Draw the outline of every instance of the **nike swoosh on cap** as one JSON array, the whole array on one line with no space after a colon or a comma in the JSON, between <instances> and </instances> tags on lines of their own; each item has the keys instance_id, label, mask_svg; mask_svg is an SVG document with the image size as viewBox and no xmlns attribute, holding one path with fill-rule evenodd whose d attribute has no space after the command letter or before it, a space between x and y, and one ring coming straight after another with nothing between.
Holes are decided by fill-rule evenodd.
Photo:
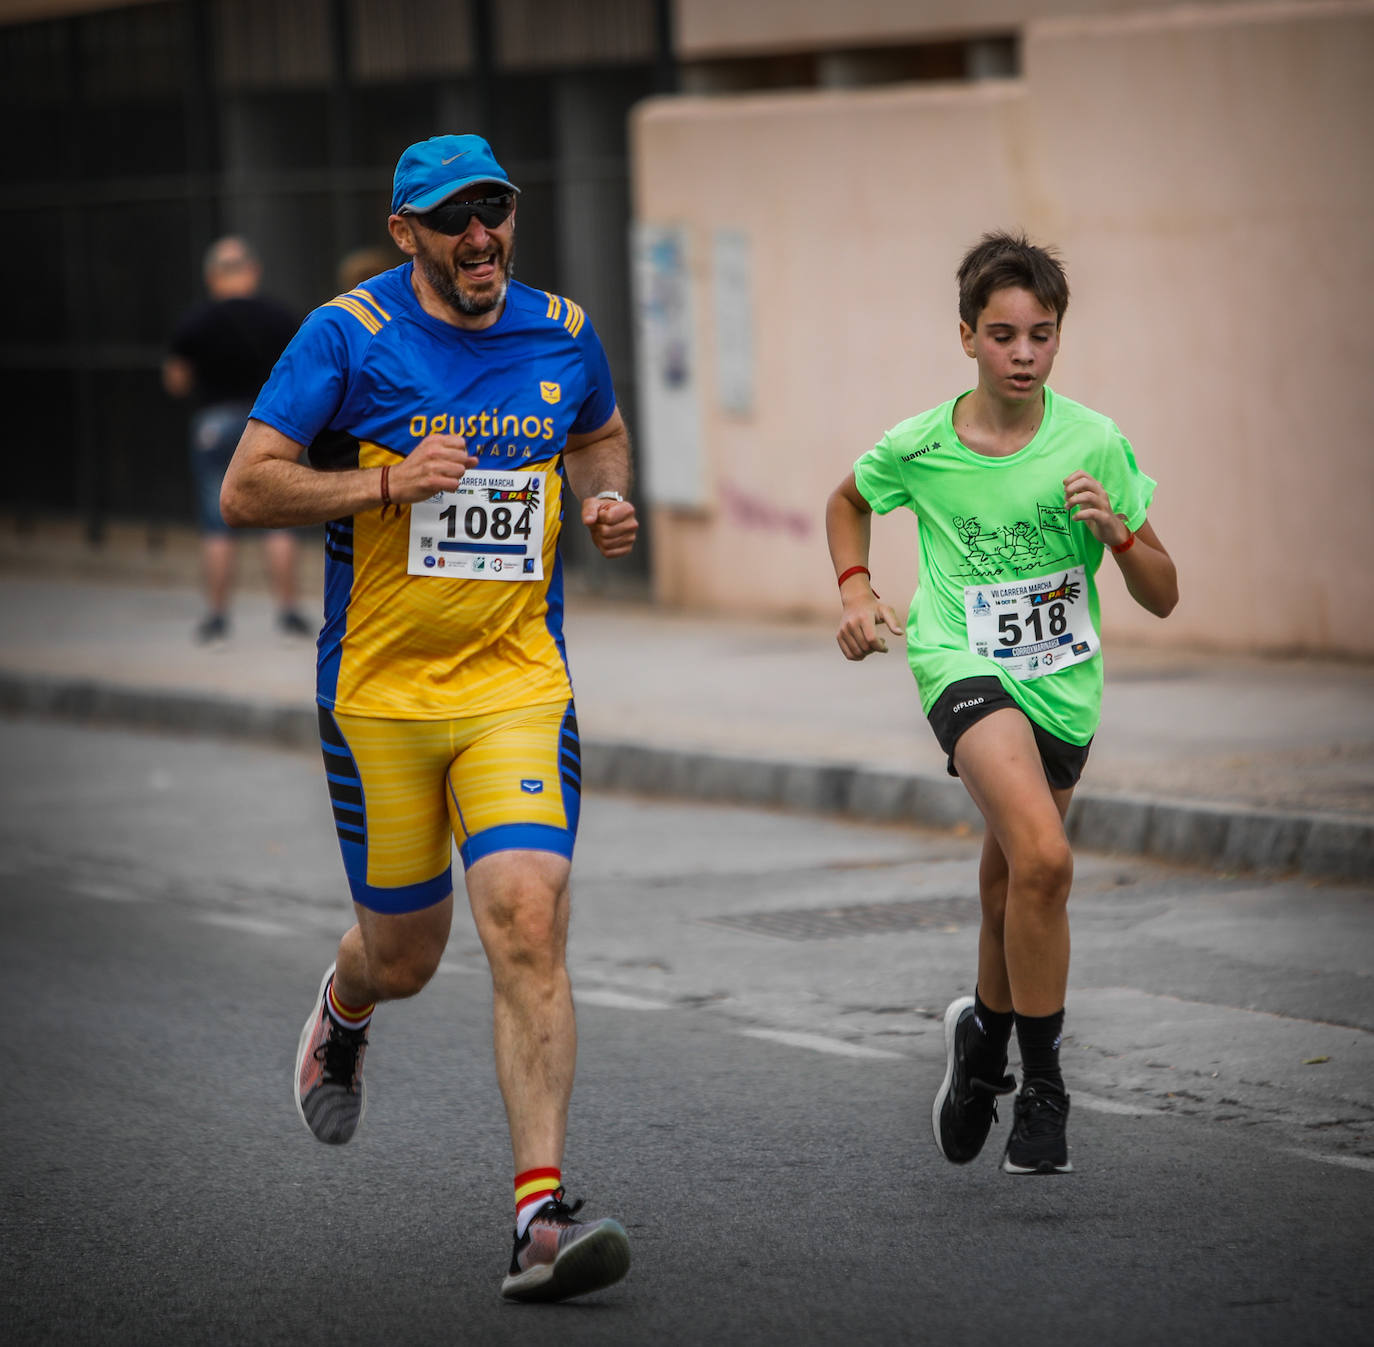
<instances>
[{"instance_id":1,"label":"nike swoosh on cap","mask_svg":"<svg viewBox=\"0 0 1374 1347\"><path fill-rule=\"evenodd\" d=\"M464 156L469 152L463 151L447 159L441 159L441 165L446 166Z\"/></svg>"}]
</instances>

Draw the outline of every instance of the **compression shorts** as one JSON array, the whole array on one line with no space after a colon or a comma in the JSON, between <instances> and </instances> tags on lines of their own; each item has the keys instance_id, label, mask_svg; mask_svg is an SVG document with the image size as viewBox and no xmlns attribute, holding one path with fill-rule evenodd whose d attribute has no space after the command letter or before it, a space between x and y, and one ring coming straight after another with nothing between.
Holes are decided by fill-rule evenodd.
<instances>
[{"instance_id":1,"label":"compression shorts","mask_svg":"<svg viewBox=\"0 0 1374 1347\"><path fill-rule=\"evenodd\" d=\"M321 743L339 842L354 902L384 914L416 911L442 901L452 891L451 858L455 840L465 868L498 850L548 851L571 859L580 811L580 747L573 704L566 701L454 720L424 721L356 717L318 707Z\"/></svg>"}]
</instances>

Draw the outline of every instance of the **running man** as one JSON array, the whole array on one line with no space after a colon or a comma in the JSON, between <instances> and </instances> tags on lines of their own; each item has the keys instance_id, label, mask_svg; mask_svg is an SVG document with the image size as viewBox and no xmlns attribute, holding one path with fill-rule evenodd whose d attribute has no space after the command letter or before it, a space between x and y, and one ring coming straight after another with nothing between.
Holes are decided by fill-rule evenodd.
<instances>
[{"instance_id":1,"label":"running man","mask_svg":"<svg viewBox=\"0 0 1374 1347\"><path fill-rule=\"evenodd\" d=\"M1019 235L987 234L964 258L958 273L961 342L978 369L977 388L890 429L828 498L827 533L844 609L837 641L849 660L888 648L879 626L897 634L904 626L872 589L868 567L871 515L906 506L918 515L920 582L906 624L908 656L926 717L986 823L979 877L981 911L976 993L952 1001L945 1014L946 1073L931 1110L936 1142L946 1159L962 1165L978 1156L997 1117L996 1098L1017 1088L1007 1069L1007 1047L1015 1027L1023 1073L1002 1168L1016 1175L1070 1171L1066 1134L1069 1100L1059 1063L1070 949L1067 903L1074 865L1063 821L1100 717L1103 678L1095 575L1108 548L1133 599L1161 618L1178 602L1176 569L1146 517L1156 483L1138 469L1131 446L1111 421L1047 388L1070 294L1058 258Z\"/></svg>"},{"instance_id":2,"label":"running man","mask_svg":"<svg viewBox=\"0 0 1374 1347\"><path fill-rule=\"evenodd\" d=\"M495 1061L513 1148L516 1219L513 1254L501 1292L511 1299L554 1300L595 1290L623 1278L631 1261L626 1233L617 1221L577 1222L564 1198L561 1169L577 1042L566 954L571 860L579 815L580 751L562 634L563 583L558 545L567 492L602 555L623 557L636 540L628 439L600 342L578 304L512 280L517 190L478 135L441 135L407 148L396 166L389 232L408 260L311 313L261 391L223 487L223 512L231 524L279 527L326 522L326 618L319 642L317 697L326 777L356 915L323 979L299 1043L293 1087L299 1115L318 1140L336 1145L352 1138L364 1114L363 1058L376 1004L418 993L437 970L454 910L450 859L455 839L465 868L466 892L493 979Z\"/></svg>"}]
</instances>

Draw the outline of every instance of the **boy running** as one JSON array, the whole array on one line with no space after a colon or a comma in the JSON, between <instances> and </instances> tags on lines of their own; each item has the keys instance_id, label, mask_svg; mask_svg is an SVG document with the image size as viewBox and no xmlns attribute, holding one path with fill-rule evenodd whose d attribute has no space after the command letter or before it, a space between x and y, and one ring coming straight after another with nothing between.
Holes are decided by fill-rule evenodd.
<instances>
[{"instance_id":1,"label":"boy running","mask_svg":"<svg viewBox=\"0 0 1374 1347\"><path fill-rule=\"evenodd\" d=\"M826 531L844 605L838 644L851 661L888 648L877 627L902 631L896 612L872 590L868 564L871 517L905 505L919 517L920 582L907 618L908 657L929 723L986 823L979 875L981 912L976 994L952 1001L945 1014L947 1069L933 1106L934 1136L944 1158L961 1165L977 1157L997 1116L996 1097L1017 1089L1005 1067L1014 1025L1023 1073L1002 1168L1014 1175L1069 1172L1066 1129L1069 1102L1059 1065L1070 946L1067 907L1073 864L1063 820L1099 721L1103 679L1095 573L1109 548L1132 597L1151 613L1167 617L1178 597L1175 567L1146 517L1156 483L1138 469L1131 447L1111 420L1047 388L1070 294L1058 257L1020 236L991 232L966 254L958 270L961 343L978 368L977 388L890 429L828 498Z\"/></svg>"}]
</instances>

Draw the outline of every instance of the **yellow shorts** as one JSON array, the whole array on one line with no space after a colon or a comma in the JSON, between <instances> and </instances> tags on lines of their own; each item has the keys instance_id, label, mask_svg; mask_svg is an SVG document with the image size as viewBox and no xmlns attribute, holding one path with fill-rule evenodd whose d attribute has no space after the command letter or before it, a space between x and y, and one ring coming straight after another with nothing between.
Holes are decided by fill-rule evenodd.
<instances>
[{"instance_id":1,"label":"yellow shorts","mask_svg":"<svg viewBox=\"0 0 1374 1347\"><path fill-rule=\"evenodd\" d=\"M318 707L321 743L339 842L354 902L383 913L416 911L443 900L452 890L451 857L455 840L465 868L484 856L503 850L537 850L572 857L580 809L580 747L573 704L567 701L442 722L361 718Z\"/></svg>"}]
</instances>

